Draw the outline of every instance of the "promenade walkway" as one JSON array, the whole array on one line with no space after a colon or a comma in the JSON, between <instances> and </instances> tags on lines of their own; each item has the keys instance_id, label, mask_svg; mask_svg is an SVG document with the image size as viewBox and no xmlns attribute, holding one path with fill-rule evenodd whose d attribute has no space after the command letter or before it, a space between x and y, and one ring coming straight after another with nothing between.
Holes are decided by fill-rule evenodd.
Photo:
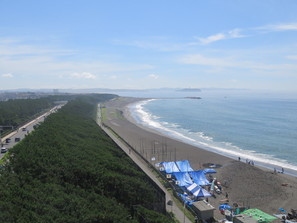
<instances>
[{"instance_id":1,"label":"promenade walkway","mask_svg":"<svg viewBox=\"0 0 297 223\"><path fill-rule=\"evenodd\" d=\"M98 105L97 116L97 123L121 149L146 173L147 177L148 176L163 190L166 195L166 208L167 212L172 212L178 221L182 223L191 223L191 221L184 214L184 210L181 210L177 205L172 196L167 190L160 182L159 180L148 166L148 164L137 154L123 141L116 136L111 130L103 126L101 120L101 113L100 108ZM172 201L172 206L168 205L168 201Z\"/></svg>"}]
</instances>

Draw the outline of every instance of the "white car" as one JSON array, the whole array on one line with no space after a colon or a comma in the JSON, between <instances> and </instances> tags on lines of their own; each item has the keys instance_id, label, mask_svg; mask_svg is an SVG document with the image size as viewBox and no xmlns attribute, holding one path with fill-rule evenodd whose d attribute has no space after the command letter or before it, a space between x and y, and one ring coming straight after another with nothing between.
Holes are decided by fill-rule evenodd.
<instances>
[{"instance_id":1,"label":"white car","mask_svg":"<svg viewBox=\"0 0 297 223\"><path fill-rule=\"evenodd\" d=\"M4 147L1 148L1 153L6 153L7 151L8 150Z\"/></svg>"}]
</instances>

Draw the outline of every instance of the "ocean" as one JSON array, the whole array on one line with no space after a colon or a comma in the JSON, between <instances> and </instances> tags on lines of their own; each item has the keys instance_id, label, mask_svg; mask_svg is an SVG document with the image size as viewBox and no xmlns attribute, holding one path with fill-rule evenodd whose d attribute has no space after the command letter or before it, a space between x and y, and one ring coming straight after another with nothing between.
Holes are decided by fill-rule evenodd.
<instances>
[{"instance_id":1,"label":"ocean","mask_svg":"<svg viewBox=\"0 0 297 223\"><path fill-rule=\"evenodd\" d=\"M158 131L169 136L199 147L208 150L236 159L240 157L243 162L253 161L257 165L280 171L283 167L286 173L296 176L297 170L297 99L296 95L264 94L254 93L242 91L238 92L233 91L215 92L200 92L176 93L169 96L145 100L129 106L129 109L134 119L140 124ZM185 98L185 96L190 96L201 97L201 99L195 99Z\"/></svg>"}]
</instances>

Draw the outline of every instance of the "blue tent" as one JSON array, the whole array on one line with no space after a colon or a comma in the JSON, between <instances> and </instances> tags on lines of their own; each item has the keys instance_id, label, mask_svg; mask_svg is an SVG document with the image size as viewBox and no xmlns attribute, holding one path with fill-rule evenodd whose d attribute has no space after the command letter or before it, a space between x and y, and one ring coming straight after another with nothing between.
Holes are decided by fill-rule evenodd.
<instances>
[{"instance_id":1,"label":"blue tent","mask_svg":"<svg viewBox=\"0 0 297 223\"><path fill-rule=\"evenodd\" d=\"M192 171L188 173L191 175L191 176L194 182L198 185L205 186L203 185L208 185L210 184L208 180L205 175L204 171L200 170L201 171Z\"/></svg>"},{"instance_id":2,"label":"blue tent","mask_svg":"<svg viewBox=\"0 0 297 223\"><path fill-rule=\"evenodd\" d=\"M216 170L212 169L205 169L203 170L205 174L214 173L216 173Z\"/></svg>"},{"instance_id":3,"label":"blue tent","mask_svg":"<svg viewBox=\"0 0 297 223\"><path fill-rule=\"evenodd\" d=\"M186 186L192 184L193 184L193 182L190 177L188 173L186 172L174 172L173 175L179 183L177 184L180 186Z\"/></svg>"},{"instance_id":4,"label":"blue tent","mask_svg":"<svg viewBox=\"0 0 297 223\"><path fill-rule=\"evenodd\" d=\"M223 204L219 206L219 210L223 210L230 209L228 210L232 209L232 207L226 204Z\"/></svg>"},{"instance_id":5,"label":"blue tent","mask_svg":"<svg viewBox=\"0 0 297 223\"><path fill-rule=\"evenodd\" d=\"M189 191L193 194L195 192L202 187L200 187L200 186L195 183L192 184L186 187L188 191Z\"/></svg>"},{"instance_id":6,"label":"blue tent","mask_svg":"<svg viewBox=\"0 0 297 223\"><path fill-rule=\"evenodd\" d=\"M197 183L193 183L193 184L187 187L187 191L188 190L196 197L208 197L212 196L209 192L204 189L196 184Z\"/></svg>"},{"instance_id":7,"label":"blue tent","mask_svg":"<svg viewBox=\"0 0 297 223\"><path fill-rule=\"evenodd\" d=\"M207 191L201 187L200 188L192 194L195 196L198 197L211 197L212 195Z\"/></svg>"},{"instance_id":8,"label":"blue tent","mask_svg":"<svg viewBox=\"0 0 297 223\"><path fill-rule=\"evenodd\" d=\"M182 199L184 203L188 205L192 205L193 204L193 200L191 200L191 199L188 195L184 194L182 194L178 193L178 194Z\"/></svg>"},{"instance_id":9,"label":"blue tent","mask_svg":"<svg viewBox=\"0 0 297 223\"><path fill-rule=\"evenodd\" d=\"M193 169L192 169L188 160L183 160L185 161L177 161L175 162L180 170L182 172L186 172L193 171Z\"/></svg>"},{"instance_id":10,"label":"blue tent","mask_svg":"<svg viewBox=\"0 0 297 223\"><path fill-rule=\"evenodd\" d=\"M180 171L178 167L175 162L162 162L161 165L163 165L164 168L166 173L180 172Z\"/></svg>"}]
</instances>

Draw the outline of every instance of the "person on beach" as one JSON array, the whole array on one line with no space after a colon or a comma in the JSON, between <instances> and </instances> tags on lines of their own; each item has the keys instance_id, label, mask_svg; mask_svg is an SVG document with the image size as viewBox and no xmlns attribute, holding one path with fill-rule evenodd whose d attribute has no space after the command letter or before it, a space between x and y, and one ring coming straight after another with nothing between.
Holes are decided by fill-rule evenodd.
<instances>
[{"instance_id":1,"label":"person on beach","mask_svg":"<svg viewBox=\"0 0 297 223\"><path fill-rule=\"evenodd\" d=\"M240 159L242 158L238 157L238 161L242 160Z\"/></svg>"},{"instance_id":2,"label":"person on beach","mask_svg":"<svg viewBox=\"0 0 297 223\"><path fill-rule=\"evenodd\" d=\"M282 168L282 172L280 173L284 173L284 168Z\"/></svg>"},{"instance_id":3,"label":"person on beach","mask_svg":"<svg viewBox=\"0 0 297 223\"><path fill-rule=\"evenodd\" d=\"M282 216L281 222L284 223L286 223L286 217L284 216Z\"/></svg>"},{"instance_id":4,"label":"person on beach","mask_svg":"<svg viewBox=\"0 0 297 223\"><path fill-rule=\"evenodd\" d=\"M227 187L228 181L226 180L224 180L224 186Z\"/></svg>"},{"instance_id":5,"label":"person on beach","mask_svg":"<svg viewBox=\"0 0 297 223\"><path fill-rule=\"evenodd\" d=\"M198 219L199 220L197 216L195 216L195 223L198 223Z\"/></svg>"}]
</instances>

